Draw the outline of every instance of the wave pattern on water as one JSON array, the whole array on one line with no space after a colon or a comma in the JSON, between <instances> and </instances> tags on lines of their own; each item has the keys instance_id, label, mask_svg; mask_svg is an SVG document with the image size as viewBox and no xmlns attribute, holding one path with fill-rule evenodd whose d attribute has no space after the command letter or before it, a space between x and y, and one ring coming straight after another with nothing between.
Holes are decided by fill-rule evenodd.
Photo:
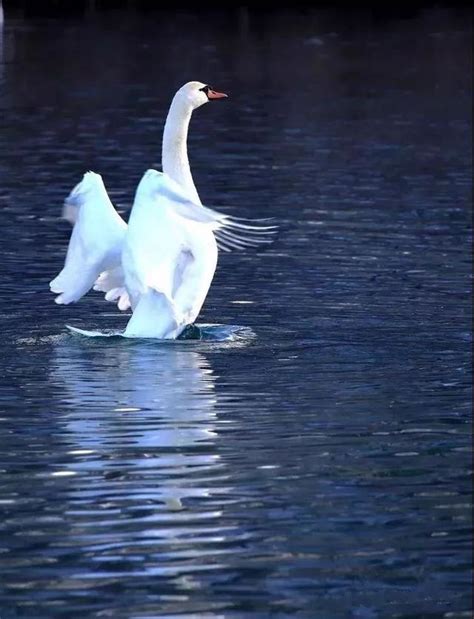
<instances>
[{"instance_id":1,"label":"wave pattern on water","mask_svg":"<svg viewBox=\"0 0 474 619\"><path fill-rule=\"evenodd\" d=\"M0 375L0 616L45 618L104 617L143 619L147 617L305 617L313 619L458 618L470 616L471 559L471 249L470 32L463 12L434 8L402 20L326 10L255 12L239 9L236 24L227 13L174 13L163 19L156 13L99 12L68 21L10 19L8 13L0 42L0 207L2 212L1 317L3 371ZM275 217L282 231L269 249L222 257L198 325L177 342L128 341L120 337L87 338L67 332L65 324L106 334L122 332L127 319L95 292L73 306L56 307L47 285L61 267L71 227L58 219L64 197L88 168L102 174L116 206L127 217L142 170L159 163L161 129L170 97L182 81L204 79L231 95L225 103L205 106L193 117L190 135L191 167L203 201L237 217Z\"/></svg>"}]
</instances>

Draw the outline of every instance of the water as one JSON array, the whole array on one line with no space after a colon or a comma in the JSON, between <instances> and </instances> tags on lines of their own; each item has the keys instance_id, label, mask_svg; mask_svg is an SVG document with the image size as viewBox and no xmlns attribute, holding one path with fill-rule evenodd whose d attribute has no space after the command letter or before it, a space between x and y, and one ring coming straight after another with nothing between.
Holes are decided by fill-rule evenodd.
<instances>
[{"instance_id":1,"label":"water","mask_svg":"<svg viewBox=\"0 0 474 619\"><path fill-rule=\"evenodd\" d=\"M97 617L131 618L176 617L442 618L470 616L471 547L470 486L470 186L470 13L444 9L416 12L408 19L326 11L163 13L104 12L62 20L6 18L2 38L0 113L0 200L2 219L1 297L2 355L0 434L1 455L0 616L46 618ZM122 330L127 319L95 293L69 308L55 306L47 284L62 266L70 228L58 218L63 198L88 168L101 173L118 209L126 215L142 171L159 163L161 130L169 101L176 88L189 79L201 79L230 94L230 99L205 106L193 116L189 146L193 172L203 202L236 216L276 217L282 227L275 245L251 253L224 255L200 319L218 336L165 344L110 338L85 338L67 331L65 324L88 330Z\"/></svg>"}]
</instances>

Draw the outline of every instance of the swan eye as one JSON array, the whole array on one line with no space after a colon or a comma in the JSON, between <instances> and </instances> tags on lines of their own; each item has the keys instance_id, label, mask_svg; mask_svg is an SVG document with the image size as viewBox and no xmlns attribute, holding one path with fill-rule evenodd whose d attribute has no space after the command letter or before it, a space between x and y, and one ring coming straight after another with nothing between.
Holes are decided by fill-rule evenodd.
<instances>
[{"instance_id":1,"label":"swan eye","mask_svg":"<svg viewBox=\"0 0 474 619\"><path fill-rule=\"evenodd\" d=\"M200 89L199 90L204 92L206 95L208 100L212 100L216 99L227 98L227 94L219 92L213 90L213 88L207 85Z\"/></svg>"}]
</instances>

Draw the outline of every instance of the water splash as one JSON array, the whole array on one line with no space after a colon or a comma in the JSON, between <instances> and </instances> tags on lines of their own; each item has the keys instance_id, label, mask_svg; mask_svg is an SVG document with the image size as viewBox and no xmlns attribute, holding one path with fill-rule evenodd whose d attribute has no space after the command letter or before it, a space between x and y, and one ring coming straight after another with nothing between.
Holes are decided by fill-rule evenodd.
<instances>
[{"instance_id":1,"label":"water splash","mask_svg":"<svg viewBox=\"0 0 474 619\"><path fill-rule=\"evenodd\" d=\"M168 344L199 341L208 342L230 342L246 340L247 341L255 337L254 333L249 327L234 325L212 324L194 324L186 327L182 334L175 340L160 340L145 338L148 341L160 342L160 344ZM67 329L75 335L91 338L124 338L129 340L137 338L131 338L124 336L124 331L115 329L87 330L81 329L77 327L66 325Z\"/></svg>"}]
</instances>

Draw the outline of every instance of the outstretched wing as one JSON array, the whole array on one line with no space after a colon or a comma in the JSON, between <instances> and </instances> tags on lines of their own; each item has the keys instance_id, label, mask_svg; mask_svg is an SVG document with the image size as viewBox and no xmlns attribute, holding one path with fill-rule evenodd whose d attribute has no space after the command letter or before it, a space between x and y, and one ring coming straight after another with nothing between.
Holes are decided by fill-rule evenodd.
<instances>
[{"instance_id":1,"label":"outstretched wing","mask_svg":"<svg viewBox=\"0 0 474 619\"><path fill-rule=\"evenodd\" d=\"M57 277L50 282L51 291L58 294L54 302L60 304L67 304L78 300L90 290L102 272L120 267L122 247L127 225L114 208L110 200L100 175L90 172L84 175L83 179L72 191L65 202L63 216L74 224L68 248L64 267Z\"/></svg>"},{"instance_id":2,"label":"outstretched wing","mask_svg":"<svg viewBox=\"0 0 474 619\"><path fill-rule=\"evenodd\" d=\"M173 206L173 211L178 215L186 219L199 223L211 225L219 248L224 251L240 250L272 242L278 227L274 225L263 225L263 221L268 223L269 219L247 219L228 216L208 207L196 204L189 199L181 186L167 175L150 169L147 173L152 179L155 184L155 191L161 198L166 197Z\"/></svg>"}]
</instances>

